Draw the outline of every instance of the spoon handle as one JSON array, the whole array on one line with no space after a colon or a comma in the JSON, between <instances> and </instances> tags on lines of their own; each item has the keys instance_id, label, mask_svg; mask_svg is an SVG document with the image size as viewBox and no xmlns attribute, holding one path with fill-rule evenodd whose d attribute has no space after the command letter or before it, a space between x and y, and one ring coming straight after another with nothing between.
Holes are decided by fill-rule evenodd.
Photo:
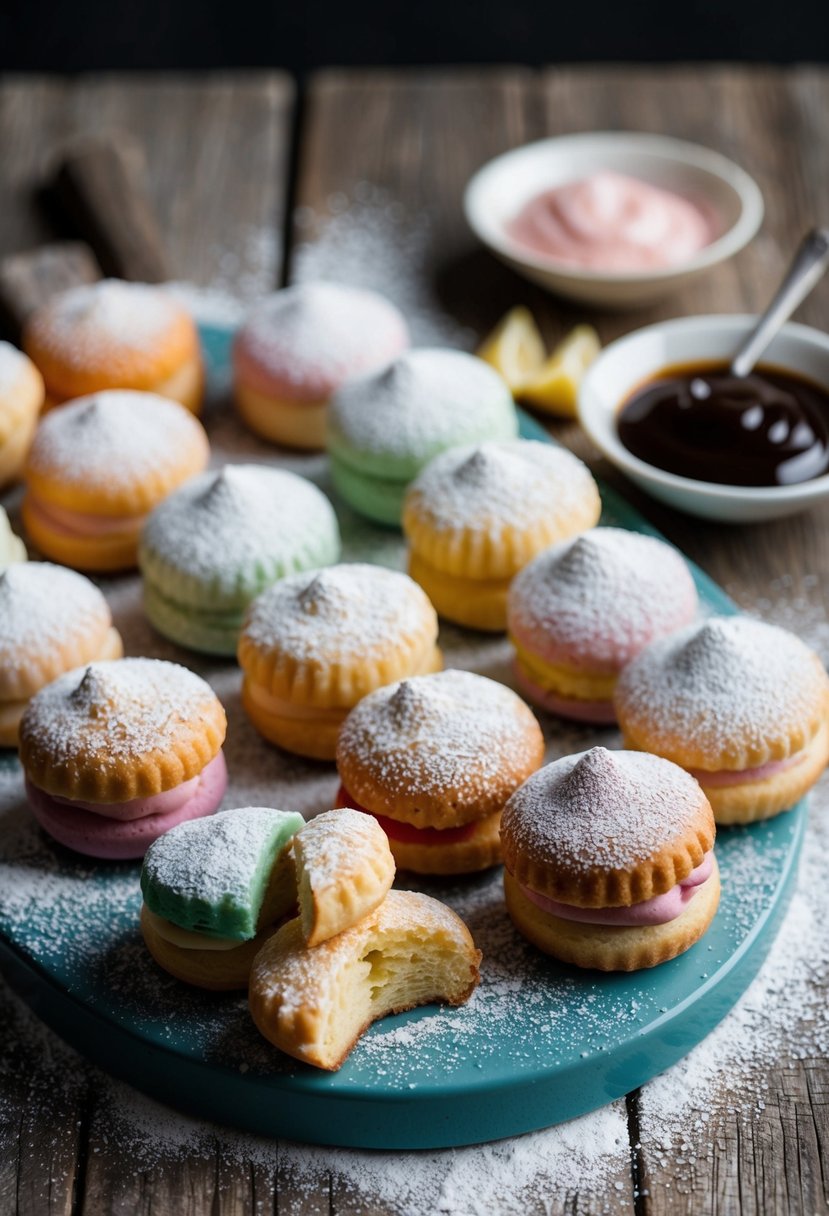
<instances>
[{"instance_id":1,"label":"spoon handle","mask_svg":"<svg viewBox=\"0 0 829 1216\"><path fill-rule=\"evenodd\" d=\"M829 265L829 228L815 228L804 237L780 286L754 329L739 349L732 361L729 372L739 379L748 375L777 332L819 280Z\"/></svg>"}]
</instances>

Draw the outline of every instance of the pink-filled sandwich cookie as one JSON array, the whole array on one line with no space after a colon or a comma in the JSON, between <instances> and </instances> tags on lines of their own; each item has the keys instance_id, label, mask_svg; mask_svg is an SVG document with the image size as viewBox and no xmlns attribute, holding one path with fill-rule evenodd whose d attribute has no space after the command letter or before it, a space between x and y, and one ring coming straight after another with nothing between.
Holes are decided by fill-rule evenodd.
<instances>
[{"instance_id":1,"label":"pink-filled sandwich cookie","mask_svg":"<svg viewBox=\"0 0 829 1216\"><path fill-rule=\"evenodd\" d=\"M141 858L154 840L177 824L213 813L220 805L228 781L222 746L226 730L225 712L212 690L201 678L179 665L149 658L90 663L59 678L32 697L20 726L20 751L30 808L43 829L62 845L89 856L113 860Z\"/></svg>"},{"instance_id":2,"label":"pink-filled sandwich cookie","mask_svg":"<svg viewBox=\"0 0 829 1216\"><path fill-rule=\"evenodd\" d=\"M625 671L615 692L618 718L627 745L664 756L692 773L707 795L719 824L738 824L769 818L791 807L813 787L829 761L829 677L819 657L792 633L747 617L714 617L649 646Z\"/></svg>"},{"instance_id":3,"label":"pink-filled sandwich cookie","mask_svg":"<svg viewBox=\"0 0 829 1216\"><path fill-rule=\"evenodd\" d=\"M511 585L508 597L508 632L516 652L515 669L519 688L531 702L559 716L596 724L613 724L616 719L612 695L620 673L650 642L670 634L693 620L699 607L696 589L688 566L674 549L653 537L614 528L597 528L546 550L521 571Z\"/></svg>"},{"instance_id":4,"label":"pink-filled sandwich cookie","mask_svg":"<svg viewBox=\"0 0 829 1216\"><path fill-rule=\"evenodd\" d=\"M377 293L330 282L311 282L280 290L259 304L239 331L233 350L235 398L239 412L249 428L267 440L300 449L321 449L325 446L328 400L346 380L381 369L410 345L405 319L389 301Z\"/></svg>"},{"instance_id":5,"label":"pink-filled sandwich cookie","mask_svg":"<svg viewBox=\"0 0 829 1216\"><path fill-rule=\"evenodd\" d=\"M579 967L628 971L655 966L687 950L705 933L717 910L720 892L719 872L713 850L715 827L711 806L696 781L675 764L644 752L609 752L599 747L549 764L530 777L506 804L501 824L505 893L509 913L519 932L544 952Z\"/></svg>"}]
</instances>

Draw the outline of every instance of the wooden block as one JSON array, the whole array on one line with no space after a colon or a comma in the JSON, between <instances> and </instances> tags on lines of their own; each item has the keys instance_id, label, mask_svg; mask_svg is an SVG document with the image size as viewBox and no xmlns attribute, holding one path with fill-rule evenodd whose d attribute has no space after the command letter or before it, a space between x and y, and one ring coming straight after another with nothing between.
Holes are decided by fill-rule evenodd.
<instances>
[{"instance_id":1,"label":"wooden block","mask_svg":"<svg viewBox=\"0 0 829 1216\"><path fill-rule=\"evenodd\" d=\"M55 293L80 284L93 282L101 278L101 270L90 248L81 242L58 242L4 258L0 262L0 325L12 340L19 340L22 327L30 313Z\"/></svg>"},{"instance_id":2,"label":"wooden block","mask_svg":"<svg viewBox=\"0 0 829 1216\"><path fill-rule=\"evenodd\" d=\"M90 245L106 275L142 282L163 282L172 276L156 216L142 186L143 157L131 142L114 136L81 139L60 151L50 194L80 235Z\"/></svg>"}]
</instances>

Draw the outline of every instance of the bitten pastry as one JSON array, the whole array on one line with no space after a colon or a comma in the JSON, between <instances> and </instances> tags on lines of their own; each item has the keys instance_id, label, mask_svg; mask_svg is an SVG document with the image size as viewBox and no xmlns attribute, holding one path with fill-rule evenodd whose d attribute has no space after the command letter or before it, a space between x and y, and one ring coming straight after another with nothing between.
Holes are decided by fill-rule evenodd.
<instances>
[{"instance_id":1,"label":"bitten pastry","mask_svg":"<svg viewBox=\"0 0 829 1216\"><path fill-rule=\"evenodd\" d=\"M48 834L67 847L90 856L116 860L142 857L151 843L169 829L186 820L212 814L220 803L228 780L222 748L226 730L225 712L209 685L193 673L179 665L150 658L98 662L70 671L39 691L29 703L20 724L20 757L25 775L28 800L36 819Z\"/></svg>"},{"instance_id":2,"label":"bitten pastry","mask_svg":"<svg viewBox=\"0 0 829 1216\"><path fill-rule=\"evenodd\" d=\"M614 722L613 692L620 672L647 644L686 625L698 612L698 598L691 572L682 557L670 546L652 537L615 528L597 528L571 541L564 542L540 555L517 576L509 590L507 611L509 636L516 650L515 668L520 690L536 705L566 718L600 724Z\"/></svg>"},{"instance_id":3,"label":"bitten pastry","mask_svg":"<svg viewBox=\"0 0 829 1216\"><path fill-rule=\"evenodd\" d=\"M11 564L27 561L27 553L23 541L13 533L7 514L4 509L0 506L0 571Z\"/></svg>"},{"instance_id":4,"label":"bitten pastry","mask_svg":"<svg viewBox=\"0 0 829 1216\"><path fill-rule=\"evenodd\" d=\"M425 589L440 616L463 625L486 630L504 631L507 621L507 592L512 578L539 552L596 524L602 509L596 484L585 465L565 449L541 442L517 440L509 443L489 443L452 449L434 458L409 487L404 500L403 529L409 541L409 573Z\"/></svg>"},{"instance_id":5,"label":"bitten pastry","mask_svg":"<svg viewBox=\"0 0 829 1216\"><path fill-rule=\"evenodd\" d=\"M147 851L141 874L142 894L141 929L147 947L158 964L178 980L211 990L246 989L251 965L259 948L286 914L295 911L296 891L290 843L305 821L297 813L261 807L245 807L178 824L155 841Z\"/></svg>"},{"instance_id":6,"label":"bitten pastry","mask_svg":"<svg viewBox=\"0 0 829 1216\"><path fill-rule=\"evenodd\" d=\"M109 606L97 587L80 574L47 563L16 563L0 571L0 747L16 747L20 721L31 697L60 675L93 660L119 658L123 652L121 637L113 626Z\"/></svg>"},{"instance_id":7,"label":"bitten pastry","mask_svg":"<svg viewBox=\"0 0 829 1216\"><path fill-rule=\"evenodd\" d=\"M465 924L446 906L424 894L392 890L373 913L348 930L310 950L305 944L299 920L290 921L265 943L254 961L250 979L249 1000L252 1017L261 1033L281 1050L303 1062L331 1071L339 1068L369 1025L385 1015L436 1002L460 1005L468 999L478 982L480 955Z\"/></svg>"},{"instance_id":8,"label":"bitten pastry","mask_svg":"<svg viewBox=\"0 0 829 1216\"><path fill-rule=\"evenodd\" d=\"M284 470L255 465L227 466L192 479L153 511L142 534L138 560L144 579L144 605L149 619L159 632L185 647L214 654L235 655L245 609L265 588L288 574L337 562L340 554L339 530L333 509L325 496L311 482Z\"/></svg>"},{"instance_id":9,"label":"bitten pastry","mask_svg":"<svg viewBox=\"0 0 829 1216\"><path fill-rule=\"evenodd\" d=\"M400 525L406 487L433 457L452 447L489 440L509 440L517 437L517 418L509 389L498 374L476 357L449 349L418 349L402 354L388 368L345 384L332 398L328 439L334 485L344 500L363 516L388 525Z\"/></svg>"},{"instance_id":10,"label":"bitten pastry","mask_svg":"<svg viewBox=\"0 0 829 1216\"><path fill-rule=\"evenodd\" d=\"M296 873L301 932L307 946L314 947L352 927L376 909L385 898L394 880L395 864L386 835L376 820L350 808L326 812L313 818L296 836L293 845Z\"/></svg>"},{"instance_id":11,"label":"bitten pastry","mask_svg":"<svg viewBox=\"0 0 829 1216\"><path fill-rule=\"evenodd\" d=\"M719 872L713 852L715 829L711 806L696 781L673 763L646 753L609 751L599 747L545 766L526 781L507 803L502 822L505 892L508 911L519 932L541 950L570 965L607 971L631 971L658 965L684 952L702 937L716 913L720 892Z\"/></svg>"},{"instance_id":12,"label":"bitten pastry","mask_svg":"<svg viewBox=\"0 0 829 1216\"><path fill-rule=\"evenodd\" d=\"M318 759L334 760L338 731L349 710L367 693L403 677L439 670L443 661L437 646L438 625L435 611L420 587L404 574L365 564L344 564L283 579L259 596L249 608L239 641L238 658L244 674L242 701L250 720L265 738L291 752Z\"/></svg>"},{"instance_id":13,"label":"bitten pastry","mask_svg":"<svg viewBox=\"0 0 829 1216\"><path fill-rule=\"evenodd\" d=\"M366 374L388 363L410 344L405 319L389 301L377 293L330 282L310 282L277 291L257 306L238 333L233 350L235 395L238 411L251 429L268 440L294 448L317 449L325 447L328 402L333 392L350 378Z\"/></svg>"},{"instance_id":14,"label":"bitten pastry","mask_svg":"<svg viewBox=\"0 0 829 1216\"><path fill-rule=\"evenodd\" d=\"M699 782L711 802L718 824L740 824L765 819L792 807L814 785L829 760L829 678L818 656L792 633L752 619L736 616L709 619L648 647L623 674L616 691L616 708L626 744L667 757L689 771Z\"/></svg>"},{"instance_id":15,"label":"bitten pastry","mask_svg":"<svg viewBox=\"0 0 829 1216\"><path fill-rule=\"evenodd\" d=\"M139 537L148 513L176 488L206 467L209 451L206 435L200 423L178 403L149 393L118 391L84 397L47 416L39 427L25 466L26 491L22 509L23 523L32 541L45 556L74 568L100 572L127 569L136 566Z\"/></svg>"},{"instance_id":16,"label":"bitten pastry","mask_svg":"<svg viewBox=\"0 0 829 1216\"><path fill-rule=\"evenodd\" d=\"M36 428L38 418L44 402L45 391L42 377L29 358L9 343L0 341L0 488L17 479L20 474Z\"/></svg>"},{"instance_id":17,"label":"bitten pastry","mask_svg":"<svg viewBox=\"0 0 829 1216\"><path fill-rule=\"evenodd\" d=\"M46 386L47 408L77 397L112 389L132 389L155 393L176 401L198 414L203 397L204 375L197 329L190 314L170 293L156 286L116 280L104 280L75 287L55 295L34 312L24 328L24 349L41 371Z\"/></svg>"},{"instance_id":18,"label":"bitten pastry","mask_svg":"<svg viewBox=\"0 0 829 1216\"><path fill-rule=\"evenodd\" d=\"M485 677L452 669L443 673L407 679L376 691L356 705L344 723L337 746L337 764L342 784L337 801L375 817L387 836L399 868L426 874L455 874L481 870L500 862L499 824L505 801L543 761L545 740L530 709L509 689Z\"/></svg>"}]
</instances>

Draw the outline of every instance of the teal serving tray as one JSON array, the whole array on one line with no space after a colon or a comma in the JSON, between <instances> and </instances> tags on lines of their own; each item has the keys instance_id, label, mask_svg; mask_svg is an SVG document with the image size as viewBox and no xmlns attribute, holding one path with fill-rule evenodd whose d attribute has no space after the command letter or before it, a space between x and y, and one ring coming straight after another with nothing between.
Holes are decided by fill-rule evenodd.
<instances>
[{"instance_id":1,"label":"teal serving tray","mask_svg":"<svg viewBox=\"0 0 829 1216\"><path fill-rule=\"evenodd\" d=\"M723 891L720 909L706 937L683 956L650 971L626 975L587 973L564 967L538 953L514 931L503 904L500 872L459 881L429 881L418 885L449 903L466 919L484 955L481 984L469 1004L459 1009L421 1009L374 1024L337 1074L322 1073L287 1059L257 1034L241 996L203 993L186 987L155 968L138 933L138 865L93 863L62 850L39 831L26 808L17 760L7 755L0 763L0 962L9 979L44 1021L89 1058L157 1099L204 1118L273 1136L341 1146L384 1149L441 1148L512 1136L576 1117L642 1085L688 1052L723 1018L753 978L769 949L793 889L806 818L804 803L766 824L720 831L717 844ZM236 675L229 666L213 666L155 640L155 653L177 658L213 677L229 708L231 796L226 806L239 805L252 770L275 804L309 810L328 807L337 784L332 770L288 758L262 744L239 712ZM504 645L451 628L440 636L451 662L498 675L506 671ZM376 550L383 564L400 560L400 539L356 522L344 510L341 516L348 555ZM601 743L618 747L616 733L560 724L544 719L553 755ZM611 491L603 489L604 522L655 534L642 518ZM705 612L732 613L735 606L701 571L693 570ZM229 334L211 328L202 335L214 375L226 375ZM546 440L546 432L522 414L521 435ZM112 584L117 619L124 581Z\"/></svg>"}]
</instances>

